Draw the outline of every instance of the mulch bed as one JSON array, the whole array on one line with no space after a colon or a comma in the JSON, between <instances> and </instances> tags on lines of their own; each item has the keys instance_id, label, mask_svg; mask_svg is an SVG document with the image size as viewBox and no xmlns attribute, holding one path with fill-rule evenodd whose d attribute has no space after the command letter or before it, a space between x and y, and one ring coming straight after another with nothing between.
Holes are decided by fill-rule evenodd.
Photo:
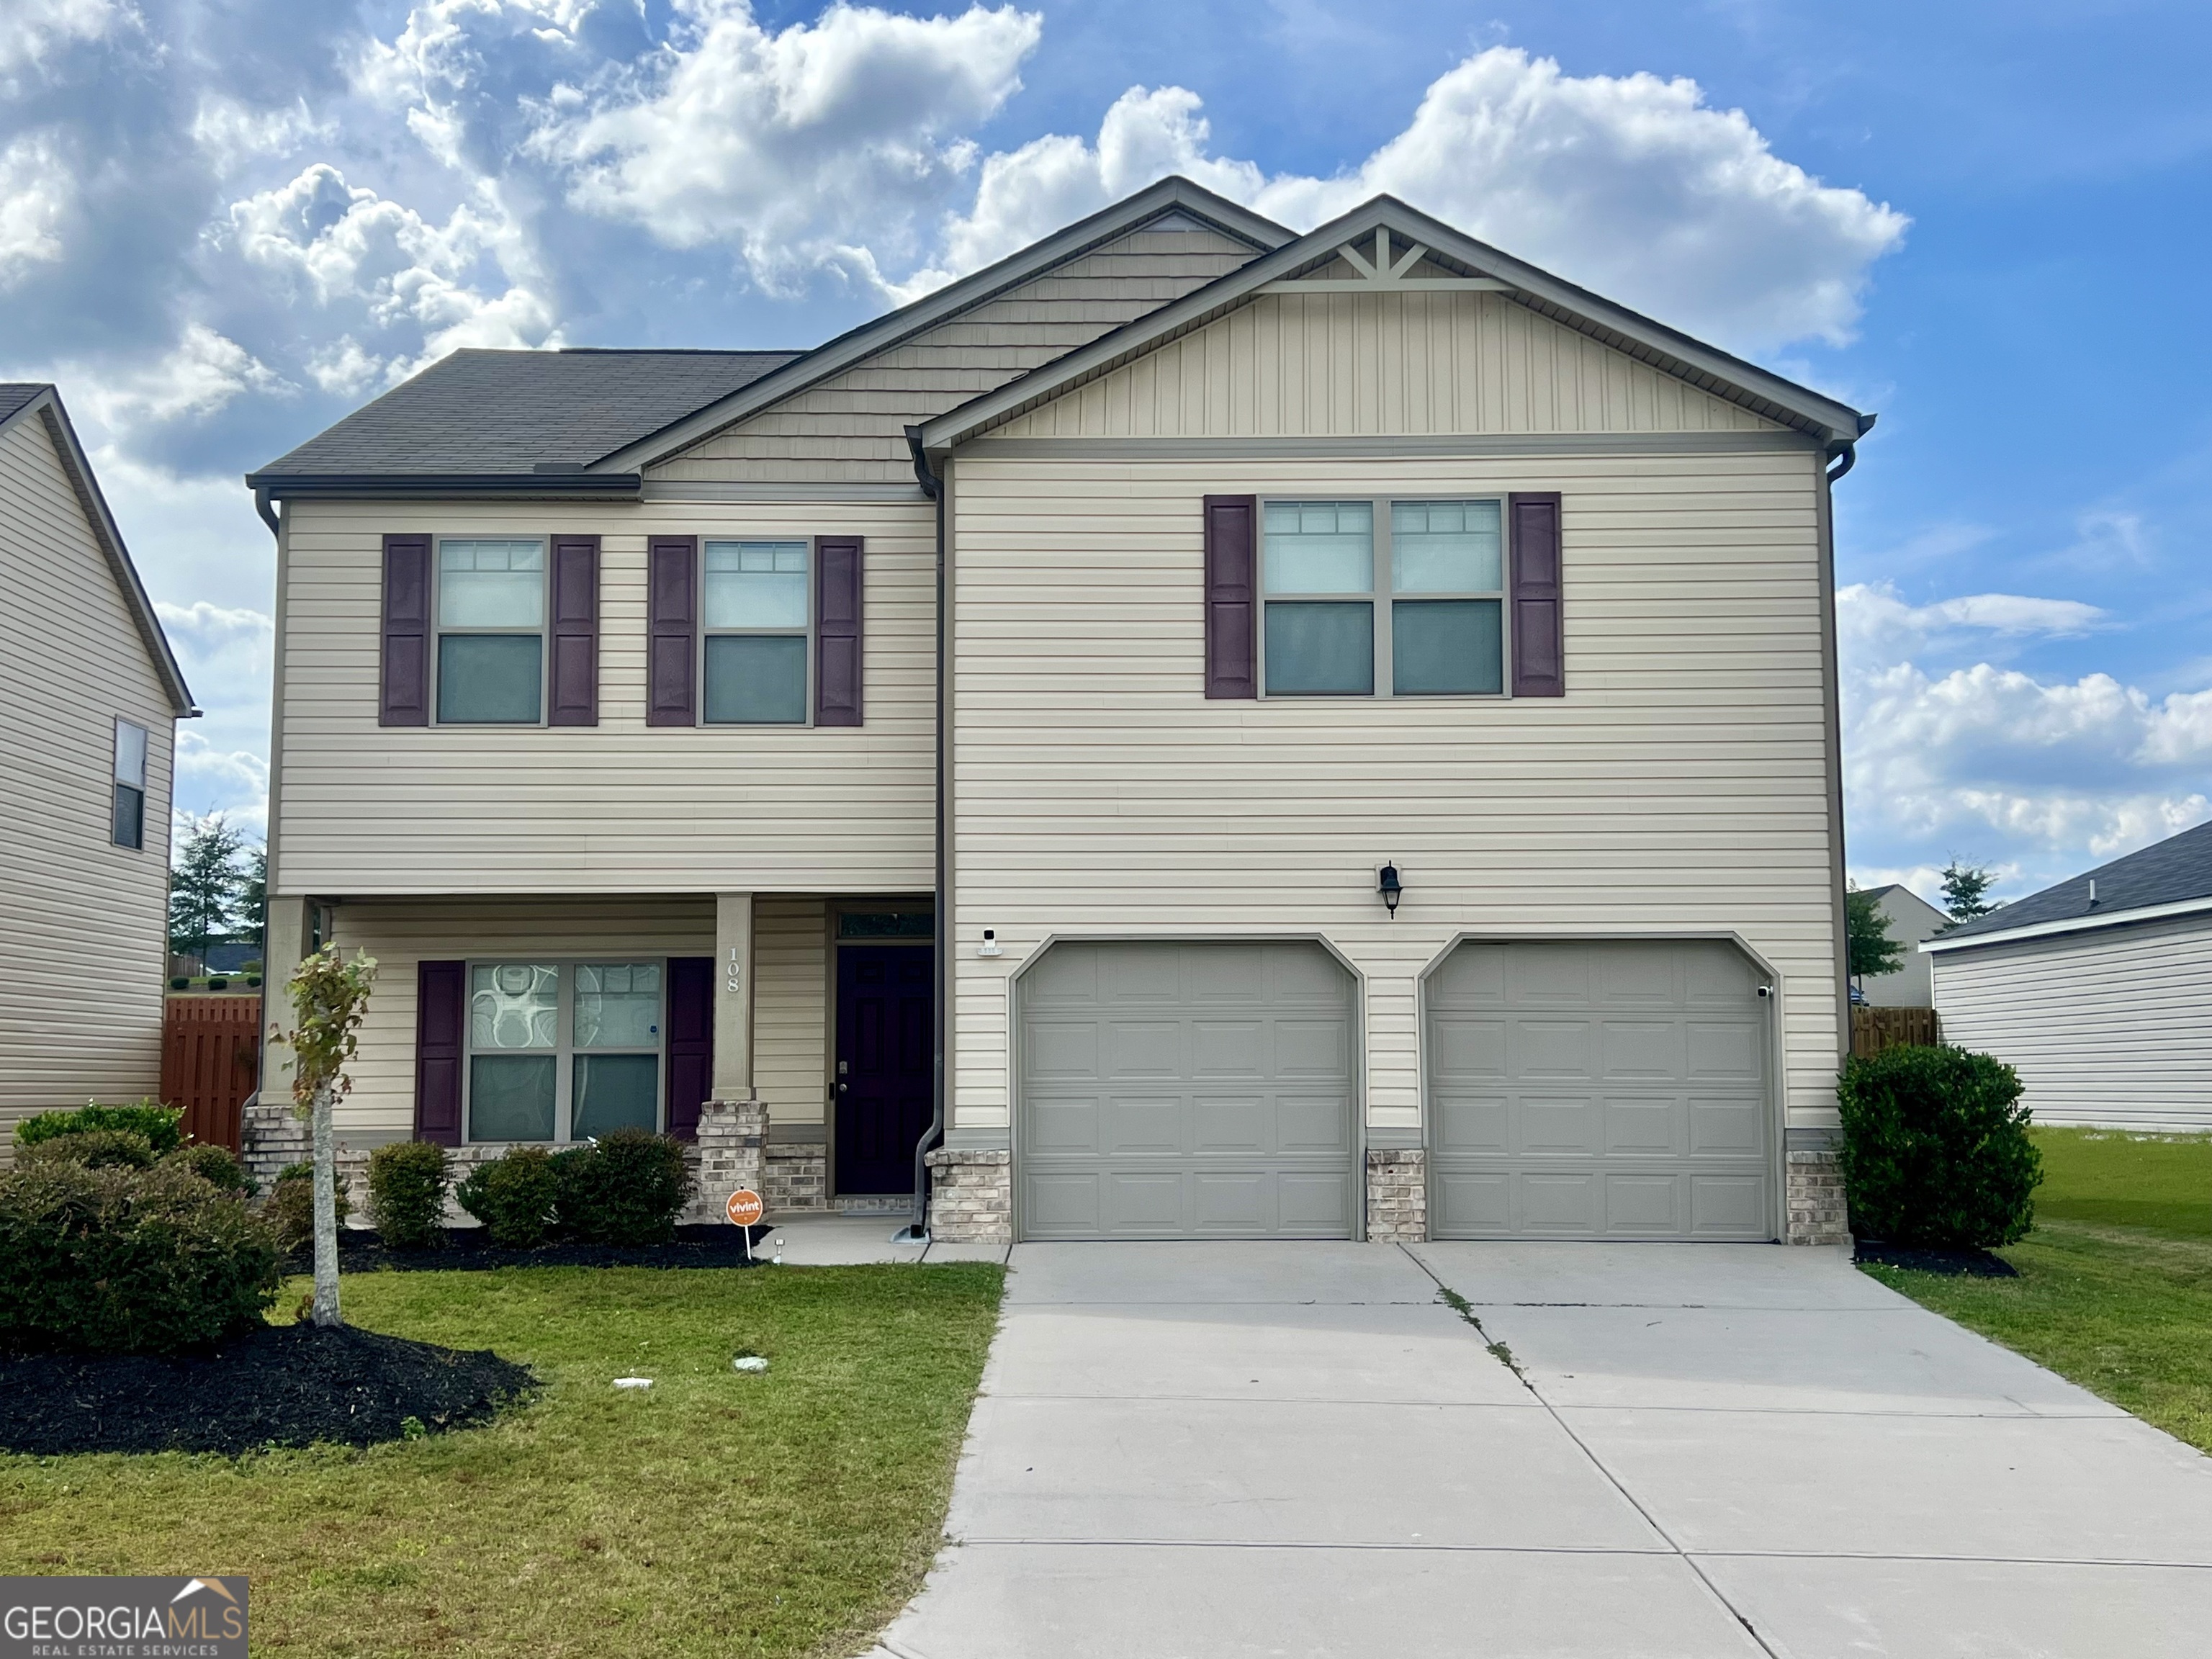
<instances>
[{"instance_id":1,"label":"mulch bed","mask_svg":"<svg viewBox=\"0 0 2212 1659\"><path fill-rule=\"evenodd\" d=\"M1872 1239L1855 1239L1855 1261L1947 1275L1999 1278L2018 1276L2015 1267L1985 1249L1950 1250L1925 1249L1895 1245Z\"/></svg>"},{"instance_id":2,"label":"mulch bed","mask_svg":"<svg viewBox=\"0 0 2212 1659\"><path fill-rule=\"evenodd\" d=\"M237 1455L271 1446L295 1447L323 1443L359 1447L406 1437L410 1418L428 1433L481 1424L538 1386L533 1373L488 1351L466 1352L345 1328L331 1331L296 1324L261 1327L228 1340L207 1352L172 1357L47 1353L0 1357L0 1450L33 1455L177 1450Z\"/></svg>"},{"instance_id":3,"label":"mulch bed","mask_svg":"<svg viewBox=\"0 0 2212 1659\"><path fill-rule=\"evenodd\" d=\"M744 1267L750 1265L742 1231L726 1223L678 1226L674 1243L657 1246L617 1247L559 1240L532 1249L507 1249L492 1246L482 1228L453 1228L443 1248L404 1250L387 1248L373 1231L341 1229L339 1237L340 1272L489 1270L510 1267L644 1267L662 1268ZM761 1223L751 1228L756 1261L768 1259L762 1245L776 1230ZM312 1248L295 1255L288 1267L301 1274L312 1272Z\"/></svg>"}]
</instances>

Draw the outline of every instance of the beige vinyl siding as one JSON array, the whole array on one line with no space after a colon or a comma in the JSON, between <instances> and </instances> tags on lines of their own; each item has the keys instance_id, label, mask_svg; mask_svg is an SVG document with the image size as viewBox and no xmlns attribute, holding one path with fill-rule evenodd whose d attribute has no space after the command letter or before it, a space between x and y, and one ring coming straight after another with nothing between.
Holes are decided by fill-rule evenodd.
<instances>
[{"instance_id":1,"label":"beige vinyl siding","mask_svg":"<svg viewBox=\"0 0 2212 1659\"><path fill-rule=\"evenodd\" d=\"M412 1137L414 1124L417 964L423 959L550 961L580 957L615 960L715 954L717 911L713 896L663 896L606 899L569 896L512 901L348 902L337 906L334 938L345 951L365 950L379 964L356 1060L349 1070L355 1087L336 1107L337 1128L356 1146Z\"/></svg>"},{"instance_id":2,"label":"beige vinyl siding","mask_svg":"<svg viewBox=\"0 0 2212 1659\"><path fill-rule=\"evenodd\" d=\"M754 1085L773 1124L823 1122L828 1073L828 925L826 900L817 896L763 896L756 900L754 916Z\"/></svg>"},{"instance_id":3,"label":"beige vinyl siding","mask_svg":"<svg viewBox=\"0 0 2212 1659\"><path fill-rule=\"evenodd\" d=\"M291 502L288 507L275 891L289 895L912 890L931 883L934 715L934 509L915 503ZM380 727L378 700L382 536L409 532L448 535L599 534L602 538L599 706L596 727ZM768 538L854 533L865 536L864 725L857 728L738 727L652 728L646 725L647 540L651 534Z\"/></svg>"},{"instance_id":4,"label":"beige vinyl siding","mask_svg":"<svg viewBox=\"0 0 2212 1659\"><path fill-rule=\"evenodd\" d=\"M1838 1009L1824 717L1818 456L1810 452L1747 454L1365 461L1120 461L956 456L953 848L957 1128L999 1129L1008 1123L1007 978L1049 933L1322 936L1364 975L1369 1121L1406 1131L1419 1123L1418 980L1456 936L1735 935L1778 972L1786 1102L1799 1122L1832 1122ZM1298 496L1490 494L1521 489L1562 491L1567 696L1563 699L1208 701L1203 696L1201 496L1211 492ZM1403 871L1407 898L1393 922L1375 896L1375 868L1389 859ZM997 928L1005 957L976 957L982 928Z\"/></svg>"},{"instance_id":5,"label":"beige vinyl siding","mask_svg":"<svg viewBox=\"0 0 2212 1659\"><path fill-rule=\"evenodd\" d=\"M0 950L10 981L0 1001L0 1146L19 1117L44 1109L152 1096L159 1086L173 735L173 708L45 426L33 416L0 434L0 707L7 711L0 746L0 800L6 803L7 833L0 837ZM143 850L111 844L114 724L119 716L149 732Z\"/></svg>"},{"instance_id":6,"label":"beige vinyl siding","mask_svg":"<svg viewBox=\"0 0 2212 1659\"><path fill-rule=\"evenodd\" d=\"M1091 438L1387 434L1401 435L1777 431L1776 424L1493 293L1438 292L1376 296L1264 295L1212 323L992 430L992 437Z\"/></svg>"},{"instance_id":7,"label":"beige vinyl siding","mask_svg":"<svg viewBox=\"0 0 2212 1659\"><path fill-rule=\"evenodd\" d=\"M764 478L905 483L914 476L903 427L956 407L1241 267L1256 255L1249 246L1201 228L1182 232L1142 231L1120 239L891 348L706 440L648 471L654 483Z\"/></svg>"},{"instance_id":8,"label":"beige vinyl siding","mask_svg":"<svg viewBox=\"0 0 2212 1659\"><path fill-rule=\"evenodd\" d=\"M1946 1042L1994 1055L2018 1069L2037 1121L2152 1131L2212 1131L2212 1018L2207 1018L2207 986L2212 984L2212 915L2199 915L1934 953L1935 992Z\"/></svg>"}]
</instances>

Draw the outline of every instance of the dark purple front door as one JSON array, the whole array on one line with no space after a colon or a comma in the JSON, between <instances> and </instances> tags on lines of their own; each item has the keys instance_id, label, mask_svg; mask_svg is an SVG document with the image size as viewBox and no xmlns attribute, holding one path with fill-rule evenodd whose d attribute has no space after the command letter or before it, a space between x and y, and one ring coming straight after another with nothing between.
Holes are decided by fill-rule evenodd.
<instances>
[{"instance_id":1,"label":"dark purple front door","mask_svg":"<svg viewBox=\"0 0 2212 1659\"><path fill-rule=\"evenodd\" d=\"M836 1059L836 1187L841 1194L909 1194L914 1191L914 1155L931 1117L933 950L928 945L848 945L838 946L837 1047Z\"/></svg>"}]
</instances>

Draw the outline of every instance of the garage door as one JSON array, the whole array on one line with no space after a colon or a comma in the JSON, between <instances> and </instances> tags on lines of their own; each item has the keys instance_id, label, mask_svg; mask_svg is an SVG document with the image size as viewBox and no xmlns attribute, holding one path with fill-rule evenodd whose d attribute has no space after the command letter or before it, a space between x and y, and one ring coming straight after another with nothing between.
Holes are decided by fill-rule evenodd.
<instances>
[{"instance_id":1,"label":"garage door","mask_svg":"<svg viewBox=\"0 0 2212 1659\"><path fill-rule=\"evenodd\" d=\"M1019 1092L1016 1140L1018 1223L1025 1238L1352 1237L1358 1222L1352 985L1348 975L1317 945L1071 941L1053 945L1018 984Z\"/></svg>"},{"instance_id":2,"label":"garage door","mask_svg":"<svg viewBox=\"0 0 2212 1659\"><path fill-rule=\"evenodd\" d=\"M1435 1237L1766 1240L1775 1236L1763 975L1734 945L1711 941L1463 944L1431 977L1426 992L1433 1231Z\"/></svg>"}]
</instances>

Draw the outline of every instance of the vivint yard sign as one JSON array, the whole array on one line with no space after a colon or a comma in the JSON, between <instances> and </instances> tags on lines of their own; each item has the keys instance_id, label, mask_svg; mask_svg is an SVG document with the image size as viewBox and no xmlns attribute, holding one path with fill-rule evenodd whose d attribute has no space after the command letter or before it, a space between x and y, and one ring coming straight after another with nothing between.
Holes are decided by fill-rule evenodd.
<instances>
[{"instance_id":1,"label":"vivint yard sign","mask_svg":"<svg viewBox=\"0 0 2212 1659\"><path fill-rule=\"evenodd\" d=\"M0 1659L246 1659L248 1580L240 1576L226 1578L127 1577L0 1577Z\"/></svg>"}]
</instances>

